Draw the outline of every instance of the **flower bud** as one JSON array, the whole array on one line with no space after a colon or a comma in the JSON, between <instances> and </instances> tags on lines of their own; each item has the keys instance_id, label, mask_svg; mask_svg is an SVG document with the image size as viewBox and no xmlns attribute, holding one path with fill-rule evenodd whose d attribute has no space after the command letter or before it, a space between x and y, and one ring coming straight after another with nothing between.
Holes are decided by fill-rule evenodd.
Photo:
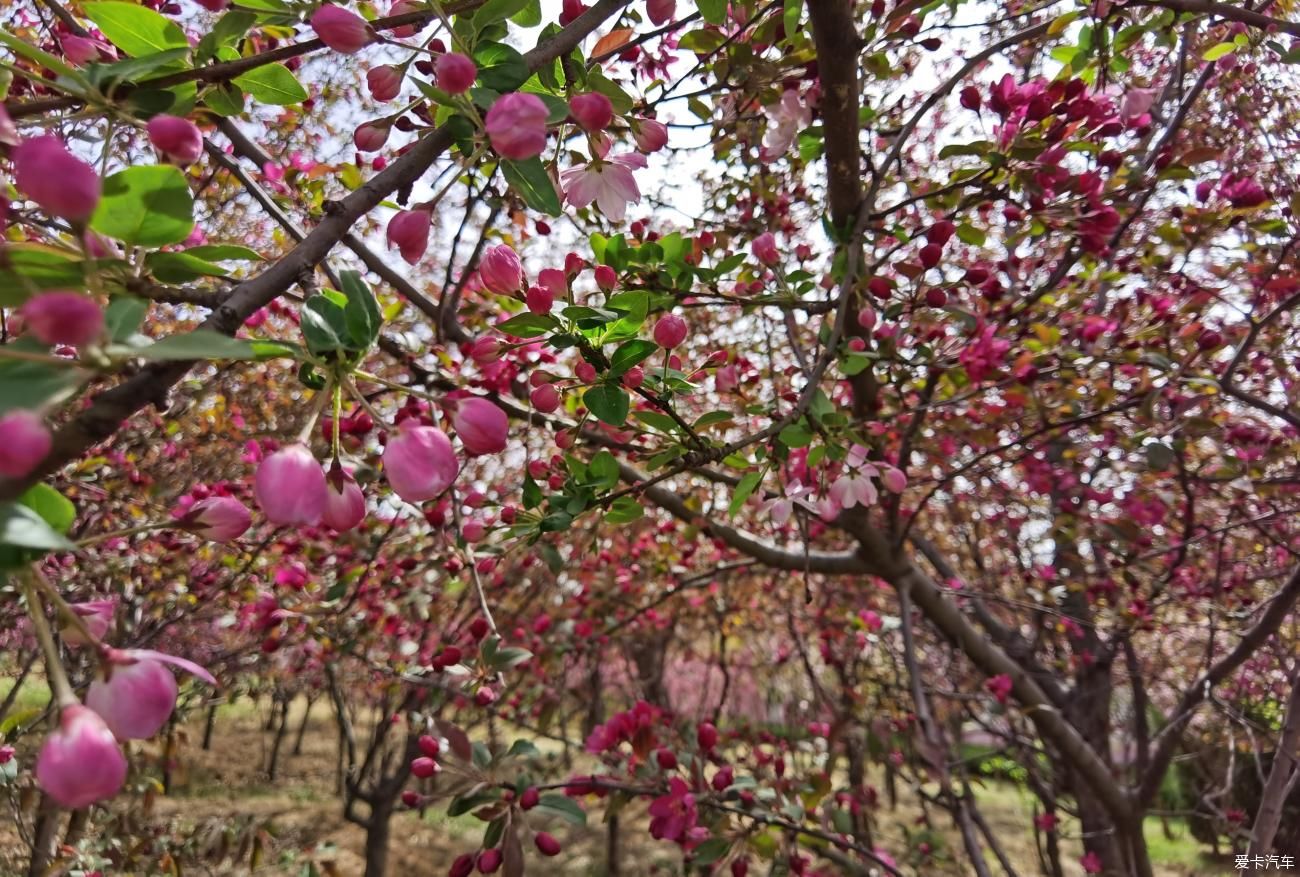
<instances>
[{"instance_id":1,"label":"flower bud","mask_svg":"<svg viewBox=\"0 0 1300 877\"><path fill-rule=\"evenodd\" d=\"M371 42L371 36L369 28L365 21L357 14L336 5L326 3L322 6L310 17L310 24L322 42L332 50L345 54L354 54Z\"/></svg>"},{"instance_id":2,"label":"flower bud","mask_svg":"<svg viewBox=\"0 0 1300 877\"><path fill-rule=\"evenodd\" d=\"M259 507L272 523L280 525L314 525L321 519L328 496L324 471L309 449L300 442L278 450L263 461L256 472L254 493Z\"/></svg>"},{"instance_id":3,"label":"flower bud","mask_svg":"<svg viewBox=\"0 0 1300 877\"><path fill-rule=\"evenodd\" d=\"M383 147L387 140L391 131L391 124L386 120L378 120L364 123L358 127L354 133L354 144L359 151L366 152L372 152L377 151Z\"/></svg>"},{"instance_id":4,"label":"flower bud","mask_svg":"<svg viewBox=\"0 0 1300 877\"><path fill-rule=\"evenodd\" d=\"M398 212L390 221L387 228L387 237L389 248L396 247L405 261L412 265L417 264L426 252L431 224L431 213L427 210L418 209Z\"/></svg>"},{"instance_id":5,"label":"flower bud","mask_svg":"<svg viewBox=\"0 0 1300 877\"><path fill-rule=\"evenodd\" d=\"M60 35L59 41L64 57L75 66L82 66L93 62L97 62L112 57L111 52L107 51L108 47L98 40L74 35Z\"/></svg>"},{"instance_id":6,"label":"flower bud","mask_svg":"<svg viewBox=\"0 0 1300 877\"><path fill-rule=\"evenodd\" d=\"M80 809L112 797L120 790L127 774L127 762L110 729L94 711L79 703L62 708L59 727L45 741L38 754L35 771L39 786L60 806L69 809Z\"/></svg>"},{"instance_id":7,"label":"flower bud","mask_svg":"<svg viewBox=\"0 0 1300 877\"><path fill-rule=\"evenodd\" d=\"M459 401L452 419L454 430L471 456L478 456L500 452L505 449L508 435L508 419L504 411L491 401L477 397L470 397Z\"/></svg>"},{"instance_id":8,"label":"flower bud","mask_svg":"<svg viewBox=\"0 0 1300 877\"><path fill-rule=\"evenodd\" d=\"M597 284L600 289L605 292L610 292L616 288L618 284L618 278L617 274L613 268L607 265L602 264L595 267L594 276Z\"/></svg>"},{"instance_id":9,"label":"flower bud","mask_svg":"<svg viewBox=\"0 0 1300 877\"><path fill-rule=\"evenodd\" d=\"M540 801L540 793L536 787L530 786L521 795L519 801L520 807L524 810L529 810L538 805Z\"/></svg>"},{"instance_id":10,"label":"flower bud","mask_svg":"<svg viewBox=\"0 0 1300 877\"><path fill-rule=\"evenodd\" d=\"M613 120L613 110L611 102L608 97L597 92L592 92L583 94L575 95L569 102L570 113L576 122L588 132L599 132L607 128Z\"/></svg>"},{"instance_id":11,"label":"flower bud","mask_svg":"<svg viewBox=\"0 0 1300 877\"><path fill-rule=\"evenodd\" d=\"M421 425L411 419L403 422L389 438L383 454L383 464L389 484L400 497L408 502L416 503L435 498L453 483L459 472L459 465L450 440L445 433L434 427Z\"/></svg>"},{"instance_id":12,"label":"flower bud","mask_svg":"<svg viewBox=\"0 0 1300 877\"><path fill-rule=\"evenodd\" d=\"M478 266L478 272L484 286L492 293L506 295L516 293L523 284L523 270L518 256L509 245L502 244L488 249L483 253Z\"/></svg>"},{"instance_id":13,"label":"flower bud","mask_svg":"<svg viewBox=\"0 0 1300 877\"><path fill-rule=\"evenodd\" d=\"M191 164L201 156L203 151L203 138L198 128L189 120L172 115L160 114L152 118L147 125L147 131L151 144L165 157L173 163L183 166Z\"/></svg>"},{"instance_id":14,"label":"flower bud","mask_svg":"<svg viewBox=\"0 0 1300 877\"><path fill-rule=\"evenodd\" d=\"M18 188L48 213L75 222L85 221L93 214L100 198L101 184L99 176L90 165L72 155L57 136L44 135L27 139L12 150L14 178Z\"/></svg>"},{"instance_id":15,"label":"flower bud","mask_svg":"<svg viewBox=\"0 0 1300 877\"><path fill-rule=\"evenodd\" d=\"M655 152L667 145L668 133L667 125L652 119L642 119L632 123L633 138L640 150L647 153Z\"/></svg>"},{"instance_id":16,"label":"flower bud","mask_svg":"<svg viewBox=\"0 0 1300 877\"><path fill-rule=\"evenodd\" d=\"M251 514L245 505L233 497L227 496L213 496L195 503L181 519L178 525L190 532L215 542L224 543L237 539L251 526Z\"/></svg>"},{"instance_id":17,"label":"flower bud","mask_svg":"<svg viewBox=\"0 0 1300 877\"><path fill-rule=\"evenodd\" d=\"M485 127L493 149L504 158L515 160L525 160L540 155L545 148L547 138L546 123L549 114L545 104L535 95L522 92L512 92L499 97L489 109L485 119Z\"/></svg>"},{"instance_id":18,"label":"flower bud","mask_svg":"<svg viewBox=\"0 0 1300 877\"><path fill-rule=\"evenodd\" d=\"M327 495L322 517L322 522L334 530L342 532L350 530L359 525L366 515L366 506L364 494L355 480L350 474L338 469L327 474Z\"/></svg>"},{"instance_id":19,"label":"flower bud","mask_svg":"<svg viewBox=\"0 0 1300 877\"><path fill-rule=\"evenodd\" d=\"M575 373L579 380L589 384L595 382L598 374L594 366L590 363L584 360L577 363L575 367Z\"/></svg>"},{"instance_id":20,"label":"flower bud","mask_svg":"<svg viewBox=\"0 0 1300 877\"><path fill-rule=\"evenodd\" d=\"M367 85L371 95L376 101L388 101L398 96L401 90L403 81L403 72L401 68L395 65L379 65L367 71Z\"/></svg>"},{"instance_id":21,"label":"flower bud","mask_svg":"<svg viewBox=\"0 0 1300 877\"><path fill-rule=\"evenodd\" d=\"M704 722L697 726L697 741L701 749L707 751L711 751L716 745L718 741L718 732L716 728L712 723Z\"/></svg>"},{"instance_id":22,"label":"flower bud","mask_svg":"<svg viewBox=\"0 0 1300 877\"><path fill-rule=\"evenodd\" d=\"M417 741L418 747L423 755L427 757L436 759L440 752L441 747L438 739L430 735L425 734L420 736Z\"/></svg>"},{"instance_id":23,"label":"flower bud","mask_svg":"<svg viewBox=\"0 0 1300 877\"><path fill-rule=\"evenodd\" d=\"M486 525L482 520L475 518L471 518L464 521L462 525L461 534L462 538L468 543L475 543L481 541L486 534Z\"/></svg>"},{"instance_id":24,"label":"flower bud","mask_svg":"<svg viewBox=\"0 0 1300 877\"><path fill-rule=\"evenodd\" d=\"M645 375L643 368L638 365L629 369L623 374L622 382L628 389L635 390L643 384Z\"/></svg>"},{"instance_id":25,"label":"flower bud","mask_svg":"<svg viewBox=\"0 0 1300 877\"><path fill-rule=\"evenodd\" d=\"M656 323L653 332L654 341L662 348L671 349L679 345L685 340L688 331L687 322L680 316L672 313L663 315Z\"/></svg>"},{"instance_id":26,"label":"flower bud","mask_svg":"<svg viewBox=\"0 0 1300 877\"><path fill-rule=\"evenodd\" d=\"M118 739L148 739L158 733L170 717L175 707L178 689L174 675L162 662L175 663L212 685L216 680L203 668L186 660L148 650L111 650L108 660L87 690L86 705L99 714Z\"/></svg>"},{"instance_id":27,"label":"flower bud","mask_svg":"<svg viewBox=\"0 0 1300 877\"><path fill-rule=\"evenodd\" d=\"M448 872L448 877L470 877L475 867L475 860L472 854L467 853L459 856L454 860Z\"/></svg>"},{"instance_id":28,"label":"flower bud","mask_svg":"<svg viewBox=\"0 0 1300 877\"><path fill-rule=\"evenodd\" d=\"M535 846L542 855L550 857L558 855L562 849L561 844L549 833L542 831L535 834Z\"/></svg>"},{"instance_id":29,"label":"flower bud","mask_svg":"<svg viewBox=\"0 0 1300 877\"><path fill-rule=\"evenodd\" d=\"M98 339L104 330L104 315L98 304L89 296L74 292L62 291L51 291L38 294L27 301L21 309L25 330L46 345L66 345L74 347L85 347Z\"/></svg>"},{"instance_id":30,"label":"flower bud","mask_svg":"<svg viewBox=\"0 0 1300 877\"><path fill-rule=\"evenodd\" d=\"M486 874L495 873L501 866L503 859L501 851L495 847L481 851L477 859L477 867L481 874Z\"/></svg>"},{"instance_id":31,"label":"flower bud","mask_svg":"<svg viewBox=\"0 0 1300 877\"><path fill-rule=\"evenodd\" d=\"M536 314L548 314L553 308L555 297L550 290L542 286L530 286L525 295L525 301L529 311Z\"/></svg>"},{"instance_id":32,"label":"flower bud","mask_svg":"<svg viewBox=\"0 0 1300 877\"><path fill-rule=\"evenodd\" d=\"M757 237L751 244L751 253L762 263L769 266L777 264L780 258L774 234L770 232L765 232Z\"/></svg>"},{"instance_id":33,"label":"flower bud","mask_svg":"<svg viewBox=\"0 0 1300 877\"><path fill-rule=\"evenodd\" d=\"M433 776L440 771L440 767L434 759L429 757L418 757L411 762L410 768L412 774L421 779L426 779Z\"/></svg>"},{"instance_id":34,"label":"flower bud","mask_svg":"<svg viewBox=\"0 0 1300 877\"><path fill-rule=\"evenodd\" d=\"M111 625L116 604L114 600L100 600L70 604L70 607L93 637L98 640L103 638ZM70 645L89 645L90 641L85 638L78 627L70 622L60 629L60 636L64 642Z\"/></svg>"},{"instance_id":35,"label":"flower bud","mask_svg":"<svg viewBox=\"0 0 1300 877\"><path fill-rule=\"evenodd\" d=\"M16 409L0 417L0 476L8 478L21 478L30 473L49 453L52 443L51 435L40 416L31 410Z\"/></svg>"},{"instance_id":36,"label":"flower bud","mask_svg":"<svg viewBox=\"0 0 1300 877\"><path fill-rule=\"evenodd\" d=\"M478 74L477 66L469 57L458 53L447 53L440 56L435 63L436 84L440 89L451 94L459 94L467 91L473 86Z\"/></svg>"},{"instance_id":37,"label":"flower bud","mask_svg":"<svg viewBox=\"0 0 1300 877\"><path fill-rule=\"evenodd\" d=\"M534 408L543 413L551 413L558 409L561 400L558 392L554 386L548 383L540 385L532 390L530 394L530 401Z\"/></svg>"},{"instance_id":38,"label":"flower bud","mask_svg":"<svg viewBox=\"0 0 1300 877\"><path fill-rule=\"evenodd\" d=\"M961 106L969 110L977 112L980 110L982 103L982 96L978 89L974 86L968 86L963 88L960 94L960 102Z\"/></svg>"},{"instance_id":39,"label":"flower bud","mask_svg":"<svg viewBox=\"0 0 1300 877\"><path fill-rule=\"evenodd\" d=\"M661 26L672 20L675 12L675 0L647 0L647 14L651 23L657 26Z\"/></svg>"}]
</instances>

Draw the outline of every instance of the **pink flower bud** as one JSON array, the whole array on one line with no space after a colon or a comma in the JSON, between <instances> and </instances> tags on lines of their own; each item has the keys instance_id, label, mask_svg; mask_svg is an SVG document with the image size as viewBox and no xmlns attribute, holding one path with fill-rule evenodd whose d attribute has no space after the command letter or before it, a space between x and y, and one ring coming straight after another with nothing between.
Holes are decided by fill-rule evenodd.
<instances>
[{"instance_id":1,"label":"pink flower bud","mask_svg":"<svg viewBox=\"0 0 1300 877\"><path fill-rule=\"evenodd\" d=\"M498 361L501 356L501 344L496 338L484 337L474 341L468 348L468 355L476 364L485 365Z\"/></svg>"},{"instance_id":2,"label":"pink flower bud","mask_svg":"<svg viewBox=\"0 0 1300 877\"><path fill-rule=\"evenodd\" d=\"M540 155L545 147L547 138L546 123L549 114L545 104L536 95L520 92L512 92L502 96L495 101L486 115L485 126L493 149L504 158L515 160L525 160Z\"/></svg>"},{"instance_id":3,"label":"pink flower bud","mask_svg":"<svg viewBox=\"0 0 1300 877\"><path fill-rule=\"evenodd\" d=\"M301 443L295 443L277 451L263 460L256 473L254 490L256 501L270 522L280 525L309 525L318 523L323 513L328 493L324 471L309 449Z\"/></svg>"},{"instance_id":4,"label":"pink flower bud","mask_svg":"<svg viewBox=\"0 0 1300 877\"><path fill-rule=\"evenodd\" d=\"M421 779L426 779L433 776L440 771L440 767L434 759L429 757L418 757L411 762L410 768L413 775Z\"/></svg>"},{"instance_id":5,"label":"pink flower bud","mask_svg":"<svg viewBox=\"0 0 1300 877\"><path fill-rule=\"evenodd\" d=\"M569 104L570 113L580 126L590 132L602 131L608 127L613 119L613 110L611 102L605 95L595 92L576 95L570 99Z\"/></svg>"},{"instance_id":6,"label":"pink flower bud","mask_svg":"<svg viewBox=\"0 0 1300 877\"><path fill-rule=\"evenodd\" d=\"M530 286L525 295L525 301L529 311L538 314L548 314L553 308L555 297L550 290L542 286Z\"/></svg>"},{"instance_id":7,"label":"pink flower bud","mask_svg":"<svg viewBox=\"0 0 1300 877\"><path fill-rule=\"evenodd\" d=\"M435 63L436 84L440 89L451 94L459 94L467 91L473 86L478 74L477 68L473 60L463 54L455 53L447 53L440 56Z\"/></svg>"},{"instance_id":8,"label":"pink flower bud","mask_svg":"<svg viewBox=\"0 0 1300 877\"><path fill-rule=\"evenodd\" d=\"M389 101L396 97L401 91L403 80L403 72L401 68L395 65L380 65L367 70L367 83L371 96L378 101Z\"/></svg>"},{"instance_id":9,"label":"pink flower bud","mask_svg":"<svg viewBox=\"0 0 1300 877\"><path fill-rule=\"evenodd\" d=\"M187 530L212 541L223 543L231 541L242 535L251 526L251 515L248 509L237 499L227 496L213 496L196 503L181 520L180 525Z\"/></svg>"},{"instance_id":10,"label":"pink flower bud","mask_svg":"<svg viewBox=\"0 0 1300 877\"><path fill-rule=\"evenodd\" d=\"M341 470L332 471L327 477L327 496L322 518L323 523L335 530L341 532L350 530L359 525L366 515L366 506L364 494L353 477Z\"/></svg>"},{"instance_id":11,"label":"pink flower bud","mask_svg":"<svg viewBox=\"0 0 1300 877\"><path fill-rule=\"evenodd\" d=\"M560 395L552 384L543 384L531 390L530 401L534 408L543 413L551 413L558 409L560 402Z\"/></svg>"},{"instance_id":12,"label":"pink flower bud","mask_svg":"<svg viewBox=\"0 0 1300 877\"><path fill-rule=\"evenodd\" d=\"M437 738L426 734L419 737L417 743L418 747L423 755L431 758L435 758L439 755L441 747Z\"/></svg>"},{"instance_id":13,"label":"pink flower bud","mask_svg":"<svg viewBox=\"0 0 1300 877\"><path fill-rule=\"evenodd\" d=\"M45 135L27 139L12 150L15 183L26 195L48 213L75 222L85 221L93 214L101 195L101 183L98 175L90 165L72 155L57 136Z\"/></svg>"},{"instance_id":14,"label":"pink flower bud","mask_svg":"<svg viewBox=\"0 0 1300 877\"><path fill-rule=\"evenodd\" d=\"M762 263L770 266L778 263L780 257L774 234L770 232L765 232L757 237L751 244L751 253Z\"/></svg>"},{"instance_id":15,"label":"pink flower bud","mask_svg":"<svg viewBox=\"0 0 1300 877\"><path fill-rule=\"evenodd\" d=\"M61 35L59 41L64 56L72 65L80 66L105 59L111 57L103 43L93 39L74 35Z\"/></svg>"},{"instance_id":16,"label":"pink flower bud","mask_svg":"<svg viewBox=\"0 0 1300 877\"><path fill-rule=\"evenodd\" d=\"M112 797L120 790L127 774L127 762L110 729L94 711L79 703L62 708L59 727L45 741L38 755L35 771L39 785L59 805L68 809L80 809Z\"/></svg>"},{"instance_id":17,"label":"pink flower bud","mask_svg":"<svg viewBox=\"0 0 1300 877\"><path fill-rule=\"evenodd\" d=\"M907 488L907 476L900 470L892 466L884 469L880 480L887 490L894 493L900 493Z\"/></svg>"},{"instance_id":18,"label":"pink flower bud","mask_svg":"<svg viewBox=\"0 0 1300 877\"><path fill-rule=\"evenodd\" d=\"M193 163L203 154L203 138L198 128L189 120L172 115L160 114L152 118L148 123L147 130L151 144L165 157L173 163L184 166Z\"/></svg>"},{"instance_id":19,"label":"pink flower bud","mask_svg":"<svg viewBox=\"0 0 1300 877\"><path fill-rule=\"evenodd\" d=\"M704 722L697 726L697 741L701 749L707 751L711 751L716 745L718 741L718 732L716 728L712 723Z\"/></svg>"},{"instance_id":20,"label":"pink flower bud","mask_svg":"<svg viewBox=\"0 0 1300 877\"><path fill-rule=\"evenodd\" d=\"M459 401L452 419L454 429L470 456L476 456L497 453L505 449L508 435L508 419L504 411L491 401L477 397L470 397Z\"/></svg>"},{"instance_id":21,"label":"pink flower bud","mask_svg":"<svg viewBox=\"0 0 1300 877\"><path fill-rule=\"evenodd\" d=\"M362 152L372 152L377 151L383 147L387 140L391 131L391 124L384 120L365 122L357 128L353 138L355 147Z\"/></svg>"},{"instance_id":22,"label":"pink flower bud","mask_svg":"<svg viewBox=\"0 0 1300 877\"><path fill-rule=\"evenodd\" d=\"M510 246L503 244L487 249L481 257L478 268L480 278L485 288L496 294L508 295L517 292L523 284L523 270L518 256Z\"/></svg>"},{"instance_id":23,"label":"pink flower bud","mask_svg":"<svg viewBox=\"0 0 1300 877\"><path fill-rule=\"evenodd\" d=\"M397 212L390 221L387 228L387 237L389 248L396 247L405 261L412 265L417 264L426 252L431 224L431 213L427 210L418 209Z\"/></svg>"},{"instance_id":24,"label":"pink flower bud","mask_svg":"<svg viewBox=\"0 0 1300 877\"><path fill-rule=\"evenodd\" d=\"M982 98L981 94L977 88L973 86L966 86L960 93L960 102L961 106L969 110L977 112L980 110L982 103Z\"/></svg>"},{"instance_id":25,"label":"pink flower bud","mask_svg":"<svg viewBox=\"0 0 1300 877\"><path fill-rule=\"evenodd\" d=\"M679 345L685 340L688 331L687 322L680 316L672 313L663 315L656 323L653 332L654 341L662 348L671 349Z\"/></svg>"},{"instance_id":26,"label":"pink flower bud","mask_svg":"<svg viewBox=\"0 0 1300 877\"><path fill-rule=\"evenodd\" d=\"M877 322L877 315L873 308L864 305L858 312L857 317L858 326L869 332L874 328Z\"/></svg>"},{"instance_id":27,"label":"pink flower bud","mask_svg":"<svg viewBox=\"0 0 1300 877\"><path fill-rule=\"evenodd\" d=\"M668 132L666 125L653 119L642 119L632 123L633 138L640 150L647 153L655 152L661 149L667 144Z\"/></svg>"},{"instance_id":28,"label":"pink flower bud","mask_svg":"<svg viewBox=\"0 0 1300 877\"><path fill-rule=\"evenodd\" d=\"M470 877L475 867L475 856L468 852L457 857L452 863L448 871L448 877Z\"/></svg>"},{"instance_id":29,"label":"pink flower bud","mask_svg":"<svg viewBox=\"0 0 1300 877\"><path fill-rule=\"evenodd\" d=\"M489 874L494 873L499 870L503 861L503 856L500 850L496 848L490 848L480 852L477 859L477 867L481 874Z\"/></svg>"},{"instance_id":30,"label":"pink flower bud","mask_svg":"<svg viewBox=\"0 0 1300 877\"><path fill-rule=\"evenodd\" d=\"M650 20L655 26L661 26L672 20L675 12L675 0L647 0L647 13Z\"/></svg>"},{"instance_id":31,"label":"pink flower bud","mask_svg":"<svg viewBox=\"0 0 1300 877\"><path fill-rule=\"evenodd\" d=\"M541 854L548 857L552 857L558 855L562 849L560 842L547 832L542 831L535 834L535 846Z\"/></svg>"},{"instance_id":32,"label":"pink flower bud","mask_svg":"<svg viewBox=\"0 0 1300 877\"><path fill-rule=\"evenodd\" d=\"M413 420L405 420L390 437L383 453L383 463L387 478L394 491L405 501L415 503L435 498L453 483L459 471L459 465L450 440L445 433L434 427L422 425Z\"/></svg>"},{"instance_id":33,"label":"pink flower bud","mask_svg":"<svg viewBox=\"0 0 1300 877\"><path fill-rule=\"evenodd\" d=\"M615 289L618 284L618 279L617 274L613 268L607 265L602 264L595 267L594 276L597 284L600 289L605 292L609 292Z\"/></svg>"},{"instance_id":34,"label":"pink flower bud","mask_svg":"<svg viewBox=\"0 0 1300 877\"><path fill-rule=\"evenodd\" d=\"M322 42L332 50L345 54L354 54L371 42L370 30L364 19L352 12L332 4L324 4L311 16L310 24Z\"/></svg>"},{"instance_id":35,"label":"pink flower bud","mask_svg":"<svg viewBox=\"0 0 1300 877\"><path fill-rule=\"evenodd\" d=\"M99 338L104 328L104 316L98 304L91 297L79 293L64 291L51 291L38 294L26 302L21 309L25 330L42 342L49 345L87 346Z\"/></svg>"},{"instance_id":36,"label":"pink flower bud","mask_svg":"<svg viewBox=\"0 0 1300 877\"><path fill-rule=\"evenodd\" d=\"M51 436L41 417L33 411L16 409L0 417L0 476L8 478L21 478L30 473L48 454L52 444Z\"/></svg>"},{"instance_id":37,"label":"pink flower bud","mask_svg":"<svg viewBox=\"0 0 1300 877\"><path fill-rule=\"evenodd\" d=\"M392 17L418 11L423 11L426 7L417 0L398 0L388 9L388 16ZM417 31L416 26L412 24L393 28L389 32L392 37L402 39L414 36Z\"/></svg>"},{"instance_id":38,"label":"pink flower bud","mask_svg":"<svg viewBox=\"0 0 1300 877\"><path fill-rule=\"evenodd\" d=\"M98 640L103 638L108 631L112 621L116 604L114 600L100 600L71 604L71 608L94 638ZM89 645L90 641L85 638L77 627L70 622L60 630L60 635L64 642L71 645Z\"/></svg>"},{"instance_id":39,"label":"pink flower bud","mask_svg":"<svg viewBox=\"0 0 1300 877\"><path fill-rule=\"evenodd\" d=\"M463 521L461 532L463 539L468 543L475 543L481 541L486 534L486 525L481 519L474 518Z\"/></svg>"},{"instance_id":40,"label":"pink flower bud","mask_svg":"<svg viewBox=\"0 0 1300 877\"><path fill-rule=\"evenodd\" d=\"M86 704L100 716L118 739L147 739L157 734L170 717L175 706L178 688L174 675L163 663L175 664L215 686L215 680L205 669L190 661L150 650L110 650L108 660L87 691Z\"/></svg>"},{"instance_id":41,"label":"pink flower bud","mask_svg":"<svg viewBox=\"0 0 1300 877\"><path fill-rule=\"evenodd\" d=\"M637 365L627 370L624 374L622 380L623 385L630 389L634 390L638 388L643 384L645 375L643 367Z\"/></svg>"},{"instance_id":42,"label":"pink flower bud","mask_svg":"<svg viewBox=\"0 0 1300 877\"><path fill-rule=\"evenodd\" d=\"M575 367L575 373L579 380L585 383L593 383L597 377L597 372L594 366L586 361L580 361Z\"/></svg>"}]
</instances>

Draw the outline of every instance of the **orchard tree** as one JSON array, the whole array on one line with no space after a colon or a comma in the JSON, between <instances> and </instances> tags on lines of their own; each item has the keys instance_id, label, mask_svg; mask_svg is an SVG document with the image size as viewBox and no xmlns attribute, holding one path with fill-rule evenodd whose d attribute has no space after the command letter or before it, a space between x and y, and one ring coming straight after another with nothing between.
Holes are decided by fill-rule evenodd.
<instances>
[{"instance_id":1,"label":"orchard tree","mask_svg":"<svg viewBox=\"0 0 1300 877\"><path fill-rule=\"evenodd\" d=\"M130 835L132 802L151 782L140 741L173 732L178 708L271 692L282 746L291 696L329 701L338 726L340 807L367 832L367 875L384 874L393 812L437 806L484 821L483 840L439 870L514 874L564 851L556 826L605 811L608 872L618 873L624 808L693 869L921 875L954 859L978 875L1023 871L1152 876L1143 819L1154 810L1188 810L1209 840L1246 854L1300 853L1291 818L1300 730L1295 631L1300 539L1296 529L1300 278L1293 170L1300 27L1286 4L1166 0L982 3L563 0L399 0L390 7L257 1L21 0L0 12L0 223L0 616L18 684L43 664L52 706L4 721L0 766L37 874L68 844L100 866L149 868L144 848L81 840ZM1038 863L1014 863L980 811L969 745L993 746L1034 797ZM924 805L922 824L899 831L881 798L906 785ZM528 735L562 741L569 770L543 759ZM1200 779L1174 784L1180 754Z\"/></svg>"}]
</instances>

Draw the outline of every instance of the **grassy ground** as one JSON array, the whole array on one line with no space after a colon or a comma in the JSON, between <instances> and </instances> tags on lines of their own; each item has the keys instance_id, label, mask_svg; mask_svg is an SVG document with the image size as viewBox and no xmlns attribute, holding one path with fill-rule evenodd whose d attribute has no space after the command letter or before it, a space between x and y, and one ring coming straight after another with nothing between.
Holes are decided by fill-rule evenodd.
<instances>
[{"instance_id":1,"label":"grassy ground","mask_svg":"<svg viewBox=\"0 0 1300 877\"><path fill-rule=\"evenodd\" d=\"M340 801L334 796L335 731L329 707L320 702L314 708L301 754L283 759L280 781L269 783L264 770L272 740L262 728L263 717L246 701L220 709L213 749L201 749L202 721L193 721L179 733L171 795L147 795L143 814L171 836L189 839L174 851L186 874L302 876L309 863L325 875L360 875L363 869L363 832L342 818ZM390 875L442 875L453 856L477 848L483 825L471 815L449 818L439 811L395 815L390 858ZM1038 873L1030 822L1031 800L1013 784L990 781L978 789L981 811L1022 875ZM1145 827L1158 877L1211 877L1237 874L1230 859L1213 861L1179 821L1171 821L1172 839L1167 838L1159 821L1151 818ZM680 859L673 845L654 842L645 831L645 807L633 805L622 813L623 874L662 875L679 873ZM593 813L586 830L544 825L564 839L565 853L538 874L604 875L604 827L599 813ZM900 849L905 831L914 831L920 808L905 799L896 811L879 813L879 842L887 849ZM0 875L19 873L21 848L5 814L0 817ZM49 697L42 684L32 682L20 695L18 708L42 709ZM919 873L941 877L974 873L948 860L923 864ZM960 839L940 814L935 847L960 850ZM1066 843L1068 877L1082 877L1078 845ZM137 752L143 758L157 758L158 746L148 746ZM302 708L301 701L294 708L294 729ZM7 683L0 679L0 699L5 695Z\"/></svg>"}]
</instances>

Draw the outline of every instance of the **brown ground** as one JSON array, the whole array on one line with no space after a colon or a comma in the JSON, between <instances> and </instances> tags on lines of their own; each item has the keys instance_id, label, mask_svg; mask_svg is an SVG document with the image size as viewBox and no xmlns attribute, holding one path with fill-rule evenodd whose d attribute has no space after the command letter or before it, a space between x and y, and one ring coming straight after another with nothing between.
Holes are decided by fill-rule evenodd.
<instances>
[{"instance_id":1,"label":"brown ground","mask_svg":"<svg viewBox=\"0 0 1300 877\"><path fill-rule=\"evenodd\" d=\"M144 823L161 830L160 839L170 837L179 868L154 873L272 877L308 877L313 874L358 877L363 873L364 831L343 819L339 799L334 795L335 733L331 711L323 702L314 707L301 755L283 757L279 782L269 783L265 770L273 735L262 730L263 718L246 703L222 711L211 751L201 750L202 722L192 722L180 736L171 794L154 796L144 809ZM394 817L388 877L442 877L454 856L477 848L483 825L470 815L452 819L432 810L423 816L408 812ZM586 830L552 820L543 826L565 841L565 854L550 861L528 853L530 875L604 875L605 828L599 812L592 812ZM1024 802L1012 787L989 784L981 795L984 814L1023 876L1038 873ZM623 875L663 875L680 873L681 861L674 845L652 841L645 830L644 806L624 811L622 870ZM1157 841L1158 826L1148 827L1159 877L1205 877L1235 874L1231 861L1210 861L1185 837L1175 842ZM913 823L918 811L906 803L895 814L880 813L882 843L898 850L904 829ZM23 873L22 849L11 827L0 824L0 877ZM924 866L926 877L973 873L951 866ZM1066 868L1068 877L1083 877L1073 850ZM960 849L959 838L947 833L945 841ZM296 704L292 728L303 706Z\"/></svg>"}]
</instances>

